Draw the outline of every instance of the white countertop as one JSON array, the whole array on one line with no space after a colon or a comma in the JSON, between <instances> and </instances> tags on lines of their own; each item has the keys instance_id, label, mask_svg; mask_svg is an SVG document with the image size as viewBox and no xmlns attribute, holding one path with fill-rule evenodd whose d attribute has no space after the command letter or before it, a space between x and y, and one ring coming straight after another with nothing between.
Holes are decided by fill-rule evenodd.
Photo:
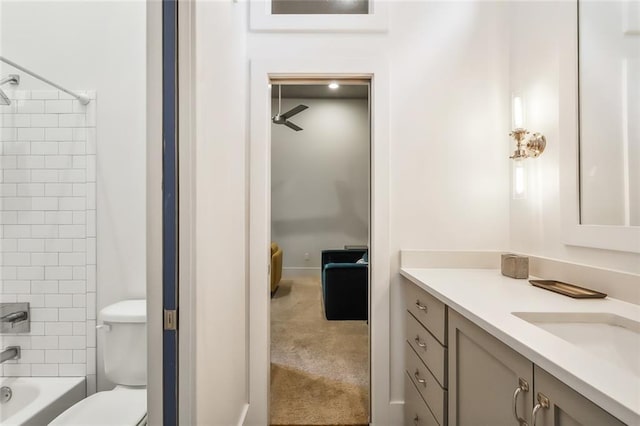
<instances>
[{"instance_id":1,"label":"white countertop","mask_svg":"<svg viewBox=\"0 0 640 426\"><path fill-rule=\"evenodd\" d=\"M512 312L587 312L610 313L636 321L640 321L640 306L614 299L574 299L532 286L527 280L518 280L502 276L499 270L489 269L456 269L410 268L405 267L400 270L402 275L533 362L607 411L629 425L640 425L640 380L637 375L620 366L598 357L512 314Z\"/></svg>"}]
</instances>

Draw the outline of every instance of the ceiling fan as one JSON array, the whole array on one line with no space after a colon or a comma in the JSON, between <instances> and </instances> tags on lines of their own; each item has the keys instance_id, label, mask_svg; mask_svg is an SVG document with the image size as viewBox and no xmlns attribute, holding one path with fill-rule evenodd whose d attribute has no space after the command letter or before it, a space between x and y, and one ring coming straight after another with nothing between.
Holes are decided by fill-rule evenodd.
<instances>
[{"instance_id":1,"label":"ceiling fan","mask_svg":"<svg viewBox=\"0 0 640 426\"><path fill-rule=\"evenodd\" d=\"M303 111L308 108L308 106L301 104L284 113L281 113L281 85L279 85L279 92L278 113L272 117L272 122L275 124L283 124L288 127L296 131L304 130L292 122L288 121L289 118Z\"/></svg>"}]
</instances>

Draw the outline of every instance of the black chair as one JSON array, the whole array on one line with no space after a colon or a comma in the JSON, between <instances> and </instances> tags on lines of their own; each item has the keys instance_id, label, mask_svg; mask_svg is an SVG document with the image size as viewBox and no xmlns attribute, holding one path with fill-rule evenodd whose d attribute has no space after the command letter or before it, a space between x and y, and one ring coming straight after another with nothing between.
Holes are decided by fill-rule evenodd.
<instances>
[{"instance_id":1,"label":"black chair","mask_svg":"<svg viewBox=\"0 0 640 426\"><path fill-rule=\"evenodd\" d=\"M367 250L322 250L322 288L325 316L327 320L368 320L368 263L355 263L366 254Z\"/></svg>"}]
</instances>

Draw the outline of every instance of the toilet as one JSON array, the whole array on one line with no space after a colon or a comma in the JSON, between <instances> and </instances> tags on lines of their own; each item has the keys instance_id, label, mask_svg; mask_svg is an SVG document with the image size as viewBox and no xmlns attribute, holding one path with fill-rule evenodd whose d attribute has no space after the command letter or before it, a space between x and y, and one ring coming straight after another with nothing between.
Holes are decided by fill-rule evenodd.
<instances>
[{"instance_id":1,"label":"toilet","mask_svg":"<svg viewBox=\"0 0 640 426\"><path fill-rule=\"evenodd\" d=\"M70 407L51 422L49 426L143 426L147 424L146 409L146 339L146 300L124 300L108 306L100 311L98 318L103 324L97 327L104 333L103 356L105 377L117 385L113 390L98 392Z\"/></svg>"}]
</instances>

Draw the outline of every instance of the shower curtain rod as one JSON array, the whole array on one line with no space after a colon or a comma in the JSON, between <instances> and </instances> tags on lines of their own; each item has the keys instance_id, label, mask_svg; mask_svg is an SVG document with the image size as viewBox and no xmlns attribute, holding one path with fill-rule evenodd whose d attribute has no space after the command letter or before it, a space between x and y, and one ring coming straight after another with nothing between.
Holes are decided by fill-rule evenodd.
<instances>
[{"instance_id":1,"label":"shower curtain rod","mask_svg":"<svg viewBox=\"0 0 640 426\"><path fill-rule=\"evenodd\" d=\"M0 56L0 61L5 63L19 70L28 74L33 77L38 79L78 99L82 105L86 105L90 102L90 98L83 94L78 94L71 91L62 87L43 77L34 72L27 69L4 57Z\"/></svg>"}]
</instances>

